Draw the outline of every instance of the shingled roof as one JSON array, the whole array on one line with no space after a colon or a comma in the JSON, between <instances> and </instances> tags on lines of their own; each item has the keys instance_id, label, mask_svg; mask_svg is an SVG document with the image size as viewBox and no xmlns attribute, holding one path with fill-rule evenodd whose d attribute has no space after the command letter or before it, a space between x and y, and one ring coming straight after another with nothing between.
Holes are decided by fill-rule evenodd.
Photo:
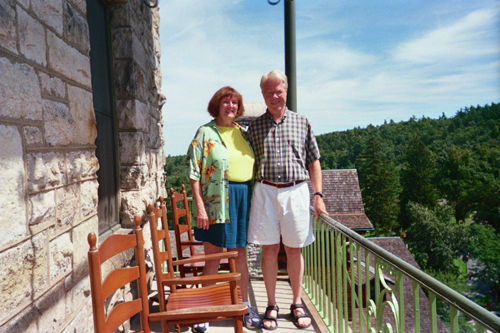
<instances>
[{"instance_id":1,"label":"shingled roof","mask_svg":"<svg viewBox=\"0 0 500 333\"><path fill-rule=\"evenodd\" d=\"M374 229L373 226L365 213L356 169L338 169L336 170L322 170L324 201L330 217L355 231ZM314 202L313 191L311 182L308 179L308 184L311 195L311 206Z\"/></svg>"}]
</instances>

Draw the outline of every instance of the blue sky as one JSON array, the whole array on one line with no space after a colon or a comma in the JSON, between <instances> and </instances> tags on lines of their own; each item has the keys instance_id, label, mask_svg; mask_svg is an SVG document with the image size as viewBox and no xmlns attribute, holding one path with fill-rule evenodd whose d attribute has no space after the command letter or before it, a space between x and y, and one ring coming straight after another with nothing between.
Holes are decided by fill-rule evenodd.
<instances>
[{"instance_id":1,"label":"blue sky","mask_svg":"<svg viewBox=\"0 0 500 333\"><path fill-rule=\"evenodd\" d=\"M500 1L478 0L388 1L358 0L296 0L297 104L298 112L308 117L316 135L371 125L381 125L386 120L405 121L413 116L437 118L444 113L451 118L461 108L500 102ZM242 94L245 102L263 102L259 84L262 74L277 69L284 71L284 0L274 7L265 0L160 0L160 38L161 46L162 90L167 99L163 109L165 153L172 156L184 154L197 128L211 119L206 110L210 98L222 86L230 85Z\"/></svg>"}]
</instances>

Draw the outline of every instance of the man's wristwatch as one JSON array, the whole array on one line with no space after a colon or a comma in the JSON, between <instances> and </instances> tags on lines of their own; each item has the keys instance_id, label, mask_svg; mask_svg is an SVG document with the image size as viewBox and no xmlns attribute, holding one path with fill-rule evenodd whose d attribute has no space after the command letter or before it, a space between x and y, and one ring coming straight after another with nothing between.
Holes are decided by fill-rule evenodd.
<instances>
[{"instance_id":1,"label":"man's wristwatch","mask_svg":"<svg viewBox=\"0 0 500 333\"><path fill-rule=\"evenodd\" d=\"M319 195L322 199L324 195L323 196L323 192L317 192L313 194L315 195L313 196Z\"/></svg>"}]
</instances>

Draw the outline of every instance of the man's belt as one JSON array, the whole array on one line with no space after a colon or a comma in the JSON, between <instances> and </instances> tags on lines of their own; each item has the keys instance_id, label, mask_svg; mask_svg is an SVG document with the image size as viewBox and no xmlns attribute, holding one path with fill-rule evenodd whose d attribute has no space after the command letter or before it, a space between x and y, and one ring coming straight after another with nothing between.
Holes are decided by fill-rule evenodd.
<instances>
[{"instance_id":1,"label":"man's belt","mask_svg":"<svg viewBox=\"0 0 500 333\"><path fill-rule=\"evenodd\" d=\"M287 183L273 183L265 180L261 180L260 182L267 185L273 186L277 188L284 188L294 186L301 183L305 181L306 180L301 180L293 182Z\"/></svg>"}]
</instances>

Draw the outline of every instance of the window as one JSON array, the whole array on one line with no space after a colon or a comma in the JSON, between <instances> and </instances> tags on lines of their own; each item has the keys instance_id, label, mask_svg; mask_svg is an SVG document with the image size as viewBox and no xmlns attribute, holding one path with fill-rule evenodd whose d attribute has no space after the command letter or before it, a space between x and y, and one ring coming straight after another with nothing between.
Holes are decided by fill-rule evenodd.
<instances>
[{"instance_id":1,"label":"window","mask_svg":"<svg viewBox=\"0 0 500 333\"><path fill-rule=\"evenodd\" d=\"M100 168L97 173L99 186L98 193L99 200L98 205L99 235L119 227L118 200L118 189L116 151L116 140L114 107L112 91L112 70L110 52L110 41L108 9L98 0L87 0L87 17L89 28L91 49L90 55L93 95L93 102L97 123L96 155L99 161Z\"/></svg>"}]
</instances>

